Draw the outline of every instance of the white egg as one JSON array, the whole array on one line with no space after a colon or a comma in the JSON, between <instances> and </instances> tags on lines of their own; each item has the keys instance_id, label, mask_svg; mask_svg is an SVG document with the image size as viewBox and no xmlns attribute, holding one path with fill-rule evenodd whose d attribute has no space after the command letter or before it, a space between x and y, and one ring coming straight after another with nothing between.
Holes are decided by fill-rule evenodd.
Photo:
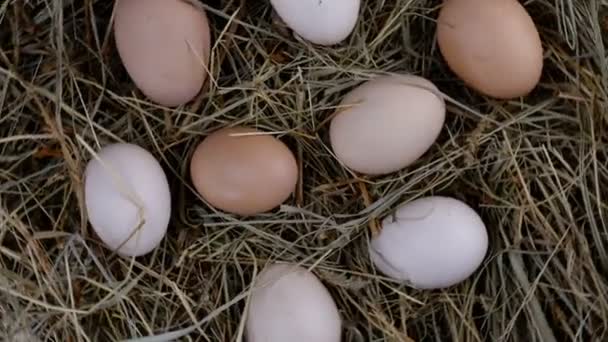
<instances>
[{"instance_id":1,"label":"white egg","mask_svg":"<svg viewBox=\"0 0 608 342\"><path fill-rule=\"evenodd\" d=\"M313 43L321 45L333 45L339 43L348 37L355 27L359 14L361 0L271 0L272 6L281 19L296 33L303 38Z\"/></svg>"},{"instance_id":2,"label":"white egg","mask_svg":"<svg viewBox=\"0 0 608 342\"><path fill-rule=\"evenodd\" d=\"M377 269L386 275L420 289L434 289L452 286L468 278L482 263L488 248L488 237L485 225L477 213L465 203L449 197L434 196L418 199L400 206L393 215L390 215L383 220L381 233L372 240L369 248L370 256Z\"/></svg>"},{"instance_id":3,"label":"white egg","mask_svg":"<svg viewBox=\"0 0 608 342\"><path fill-rule=\"evenodd\" d=\"M150 152L136 145L119 143L104 147L88 164L85 171L85 199L89 222L101 240L111 249L124 256L139 256L150 252L157 246L166 234L171 212L171 200L169 186L165 173L158 162Z\"/></svg>"},{"instance_id":4,"label":"white egg","mask_svg":"<svg viewBox=\"0 0 608 342\"><path fill-rule=\"evenodd\" d=\"M341 338L341 319L336 305L328 291L317 277L306 269L293 264L273 264L262 271L255 282L255 287L251 295L246 325L247 342L339 342Z\"/></svg>"}]
</instances>

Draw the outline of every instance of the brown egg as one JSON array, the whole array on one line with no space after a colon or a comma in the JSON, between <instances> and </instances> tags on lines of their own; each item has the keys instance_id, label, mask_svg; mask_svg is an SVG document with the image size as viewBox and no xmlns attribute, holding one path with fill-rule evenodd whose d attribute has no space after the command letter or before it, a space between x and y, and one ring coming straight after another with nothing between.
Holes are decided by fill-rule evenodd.
<instances>
[{"instance_id":1,"label":"brown egg","mask_svg":"<svg viewBox=\"0 0 608 342\"><path fill-rule=\"evenodd\" d=\"M438 44L441 52L450 68L468 85L481 93L500 99L508 99L526 95L535 88L540 79L543 66L543 52L540 37L533 21L523 6L516 0L445 0L438 18L437 31Z\"/></svg>"},{"instance_id":2,"label":"brown egg","mask_svg":"<svg viewBox=\"0 0 608 342\"><path fill-rule=\"evenodd\" d=\"M210 35L208 21L205 13L184 1L178 0L118 0L115 9L114 32L118 53L130 77L140 90L151 100L164 106L177 106L188 102L199 93L207 76L207 67L210 51Z\"/></svg>"},{"instance_id":3,"label":"brown egg","mask_svg":"<svg viewBox=\"0 0 608 342\"><path fill-rule=\"evenodd\" d=\"M294 192L298 178L298 168L295 157L286 145L276 138L269 135L262 135L254 129L242 127L222 129L211 134L199 144L192 157L191 164L191 178L196 189L205 200L218 209L241 215L252 215L268 211L283 203Z\"/></svg>"}]
</instances>

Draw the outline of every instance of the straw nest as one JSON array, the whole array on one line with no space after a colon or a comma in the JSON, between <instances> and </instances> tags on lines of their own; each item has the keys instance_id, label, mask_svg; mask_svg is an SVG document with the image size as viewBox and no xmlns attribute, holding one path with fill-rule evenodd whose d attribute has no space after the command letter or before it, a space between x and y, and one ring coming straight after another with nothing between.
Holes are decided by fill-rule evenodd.
<instances>
[{"instance_id":1,"label":"straw nest","mask_svg":"<svg viewBox=\"0 0 608 342\"><path fill-rule=\"evenodd\" d=\"M603 341L608 339L608 299L607 122L608 116L607 3L602 0L531 0L524 3L539 27L545 50L545 68L541 83L532 95L516 101L494 101L469 90L448 70L435 45L435 20L441 2L420 0L364 1L359 25L346 43L330 48L311 46L277 26L268 1L204 1L213 28L212 79L207 94L178 109L165 109L146 101L128 78L116 54L111 31L112 1L36 1L4 0L0 6L0 338L51 341L110 341L176 332L180 341L237 341L242 338L244 310L252 278L271 260L293 261L311 268L330 290L343 314L345 341ZM342 168L331 153L327 140L328 117L344 93L379 71L408 72L431 79L449 97L447 122L438 142L413 166L385 177L357 178ZM443 291L418 291L387 279L373 269L367 253L371 221L390 213L400 202L431 194L449 195L464 200L478 210L488 227L491 247L485 263L468 281ZM92 148L119 141L136 143L155 153L167 172L173 194L173 213L168 235L154 253L134 260L120 258L102 246L88 225L83 208L82 174ZM241 219L219 213L204 205L192 190L187 163L195 145L212 130L234 124L251 125L277 135L296 152L302 172L296 196L272 213Z\"/></svg>"}]
</instances>

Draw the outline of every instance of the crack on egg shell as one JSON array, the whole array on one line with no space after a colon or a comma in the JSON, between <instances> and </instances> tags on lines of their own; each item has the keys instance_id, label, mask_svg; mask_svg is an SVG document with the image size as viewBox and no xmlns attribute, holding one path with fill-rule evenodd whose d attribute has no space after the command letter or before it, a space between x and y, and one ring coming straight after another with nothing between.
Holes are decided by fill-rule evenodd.
<instances>
[{"instance_id":1,"label":"crack on egg shell","mask_svg":"<svg viewBox=\"0 0 608 342\"><path fill-rule=\"evenodd\" d=\"M425 90L436 96L440 101L444 102L446 98L446 95L433 85L435 87L428 87L421 84L417 82L409 81L404 76L420 77L419 76L393 73L388 74L397 79L397 84L404 85L414 87L420 89ZM419 78L423 79L422 77ZM429 82L431 81L426 80Z\"/></svg>"},{"instance_id":2,"label":"crack on egg shell","mask_svg":"<svg viewBox=\"0 0 608 342\"><path fill-rule=\"evenodd\" d=\"M377 258L377 260L381 262L384 266L388 267L391 272L399 278L396 279L409 286L413 286L412 282L409 275L405 271L401 270L393 265L382 253L371 244L369 250L371 254Z\"/></svg>"},{"instance_id":3,"label":"crack on egg shell","mask_svg":"<svg viewBox=\"0 0 608 342\"><path fill-rule=\"evenodd\" d=\"M383 222L383 226L389 224L396 224L400 222L407 221L419 221L424 220L431 216L436 209L434 205L428 208L428 211L422 212L420 216L412 217L413 216L404 217L402 214L400 217L399 210L402 208L416 201L409 202L396 209L386 216L385 220Z\"/></svg>"}]
</instances>

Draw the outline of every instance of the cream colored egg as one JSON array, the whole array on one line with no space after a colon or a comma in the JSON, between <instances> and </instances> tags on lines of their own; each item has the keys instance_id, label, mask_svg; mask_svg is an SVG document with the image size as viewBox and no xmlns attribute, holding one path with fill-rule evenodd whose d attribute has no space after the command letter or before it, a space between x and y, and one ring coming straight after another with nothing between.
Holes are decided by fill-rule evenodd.
<instances>
[{"instance_id":1,"label":"cream colored egg","mask_svg":"<svg viewBox=\"0 0 608 342\"><path fill-rule=\"evenodd\" d=\"M383 220L381 233L373 239L369 247L370 256L377 269L386 275L420 289L434 289L452 286L470 277L483 261L488 248L488 236L484 222L474 210L461 201L448 197L435 196L418 199L400 206L395 213L388 216Z\"/></svg>"},{"instance_id":2,"label":"cream colored egg","mask_svg":"<svg viewBox=\"0 0 608 342\"><path fill-rule=\"evenodd\" d=\"M346 95L330 124L330 142L336 157L347 167L354 171L366 174L384 174L397 171L413 163L429 149L437 138L443 126L445 118L445 105L443 97L434 84L423 78L411 75L392 74L392 75L380 76L361 85Z\"/></svg>"},{"instance_id":3,"label":"cream colored egg","mask_svg":"<svg viewBox=\"0 0 608 342\"><path fill-rule=\"evenodd\" d=\"M170 190L166 176L158 161L146 150L136 145L119 143L104 147L88 164L85 171L85 201L89 222L100 239L111 249L125 256L138 256L151 252L165 236L170 218L171 206Z\"/></svg>"},{"instance_id":4,"label":"cream colored egg","mask_svg":"<svg viewBox=\"0 0 608 342\"><path fill-rule=\"evenodd\" d=\"M354 28L359 17L360 4L360 0L321 0L271 0L272 6L282 20L296 33L303 38L313 43L321 45L332 45L340 43L350 35Z\"/></svg>"},{"instance_id":5,"label":"cream colored egg","mask_svg":"<svg viewBox=\"0 0 608 342\"><path fill-rule=\"evenodd\" d=\"M294 264L273 264L264 269L255 281L255 287L251 296L246 323L246 336L248 342L341 342L341 320L338 309L329 292L315 275L306 269Z\"/></svg>"}]
</instances>

